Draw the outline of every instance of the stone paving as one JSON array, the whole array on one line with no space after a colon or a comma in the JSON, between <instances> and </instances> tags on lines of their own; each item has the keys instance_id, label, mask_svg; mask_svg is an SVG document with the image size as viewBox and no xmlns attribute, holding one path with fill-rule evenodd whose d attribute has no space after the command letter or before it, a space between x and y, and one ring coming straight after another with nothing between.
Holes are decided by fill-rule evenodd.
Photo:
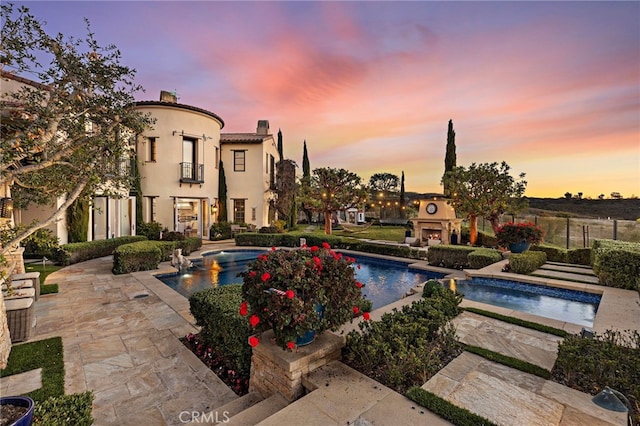
<instances>
[{"instance_id":1,"label":"stone paving","mask_svg":"<svg viewBox=\"0 0 640 426\"><path fill-rule=\"evenodd\" d=\"M133 274L115 275L111 274L112 258L106 257L70 266L50 275L46 281L59 283L59 295L42 297L36 305L37 325L34 340L60 335L63 339L65 368L65 393L72 393L92 390L95 396L93 414L96 425L182 424L180 416L183 412L203 412L238 398L223 382L178 340L186 334L197 331L193 325L149 290Z\"/></svg>"},{"instance_id":2,"label":"stone paving","mask_svg":"<svg viewBox=\"0 0 640 426\"><path fill-rule=\"evenodd\" d=\"M152 276L159 273L174 271L163 264L160 270L121 275L111 274L112 258L108 257L70 266L50 275L46 283L59 283L60 294L42 297L36 304L37 326L33 340L56 336L63 338L65 365L65 393L93 390L95 397L93 414L97 425L184 424L184 413L203 413L241 401L214 374L180 343L179 338L196 331L187 300ZM500 424L599 425L625 424L624 420L596 408L588 395L491 362L466 352L424 385L442 396ZM449 424L400 395L336 362L311 375L308 382L315 383L316 390L265 420L260 424L339 424L380 425ZM555 337L465 313L456 319L461 341L481 346L549 368L553 364ZM622 290L597 287L604 296L593 327L596 331L614 327L622 329L640 329L640 304L637 293ZM581 330L579 326L483 305L483 309L536 321L574 332ZM584 289L595 286L550 279L549 284L570 288ZM420 297L416 294L381 310L372 312L372 319L379 317L384 311ZM484 276L505 277L494 264L493 269L483 271ZM385 395L357 397L366 388ZM2 380L2 392L21 380ZM230 246L206 243L202 251ZM30 372L31 387L37 387L38 373ZM468 306L476 302L462 301ZM238 420L233 424L249 424Z\"/></svg>"}]
</instances>

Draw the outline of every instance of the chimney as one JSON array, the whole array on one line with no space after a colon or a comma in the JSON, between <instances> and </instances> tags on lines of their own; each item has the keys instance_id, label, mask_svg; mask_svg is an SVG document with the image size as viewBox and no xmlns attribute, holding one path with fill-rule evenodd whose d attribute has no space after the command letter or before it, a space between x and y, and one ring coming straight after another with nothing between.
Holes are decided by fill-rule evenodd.
<instances>
[{"instance_id":1,"label":"chimney","mask_svg":"<svg viewBox=\"0 0 640 426\"><path fill-rule=\"evenodd\" d=\"M259 135L268 135L269 133L269 121L267 120L260 120L258 121L257 132L255 132Z\"/></svg>"},{"instance_id":2,"label":"chimney","mask_svg":"<svg viewBox=\"0 0 640 426\"><path fill-rule=\"evenodd\" d=\"M177 97L175 92L171 92L162 90L160 94L160 101L162 102L177 103Z\"/></svg>"}]
</instances>

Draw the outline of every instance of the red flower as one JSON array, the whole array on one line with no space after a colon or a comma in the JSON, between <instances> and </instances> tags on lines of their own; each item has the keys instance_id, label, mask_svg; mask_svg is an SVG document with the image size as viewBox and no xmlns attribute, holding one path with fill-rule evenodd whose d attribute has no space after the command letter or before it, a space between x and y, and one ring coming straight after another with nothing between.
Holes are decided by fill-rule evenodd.
<instances>
[{"instance_id":1,"label":"red flower","mask_svg":"<svg viewBox=\"0 0 640 426\"><path fill-rule=\"evenodd\" d=\"M255 327L259 324L260 320L260 319L257 315L253 314L249 319L250 324L254 327Z\"/></svg>"},{"instance_id":2,"label":"red flower","mask_svg":"<svg viewBox=\"0 0 640 426\"><path fill-rule=\"evenodd\" d=\"M313 252L315 252L319 250L319 247L317 246L312 246L310 250Z\"/></svg>"},{"instance_id":3,"label":"red flower","mask_svg":"<svg viewBox=\"0 0 640 426\"><path fill-rule=\"evenodd\" d=\"M324 249L330 249L330 246L327 242L323 242L322 245Z\"/></svg>"},{"instance_id":4,"label":"red flower","mask_svg":"<svg viewBox=\"0 0 640 426\"><path fill-rule=\"evenodd\" d=\"M255 336L251 336L248 338L248 342L251 347L255 347L259 344L259 340Z\"/></svg>"},{"instance_id":5,"label":"red flower","mask_svg":"<svg viewBox=\"0 0 640 426\"><path fill-rule=\"evenodd\" d=\"M289 299L293 299L295 295L295 293L291 290L287 290L286 293L287 298Z\"/></svg>"},{"instance_id":6,"label":"red flower","mask_svg":"<svg viewBox=\"0 0 640 426\"><path fill-rule=\"evenodd\" d=\"M356 306L355 306L351 309L353 309L353 313L356 315L358 315L359 311L359 308Z\"/></svg>"},{"instance_id":7,"label":"red flower","mask_svg":"<svg viewBox=\"0 0 640 426\"><path fill-rule=\"evenodd\" d=\"M271 278L270 274L267 272L266 272L261 275L261 280L264 282L268 281L267 280Z\"/></svg>"},{"instance_id":8,"label":"red flower","mask_svg":"<svg viewBox=\"0 0 640 426\"><path fill-rule=\"evenodd\" d=\"M267 260L267 256L263 254L262 254L258 256L258 259L261 260L265 261Z\"/></svg>"},{"instance_id":9,"label":"red flower","mask_svg":"<svg viewBox=\"0 0 640 426\"><path fill-rule=\"evenodd\" d=\"M295 347L295 343L291 341L290 340L287 344L287 348L291 350L293 350Z\"/></svg>"},{"instance_id":10,"label":"red flower","mask_svg":"<svg viewBox=\"0 0 640 426\"><path fill-rule=\"evenodd\" d=\"M322 263L320 258L316 256L314 256L313 259L314 263L317 267L321 267L323 265L321 265Z\"/></svg>"},{"instance_id":11,"label":"red flower","mask_svg":"<svg viewBox=\"0 0 640 426\"><path fill-rule=\"evenodd\" d=\"M357 281L356 282L356 287L358 288L362 288L363 286L363 284L361 282Z\"/></svg>"},{"instance_id":12,"label":"red flower","mask_svg":"<svg viewBox=\"0 0 640 426\"><path fill-rule=\"evenodd\" d=\"M361 265L359 263L357 266L357 269L361 269Z\"/></svg>"},{"instance_id":13,"label":"red flower","mask_svg":"<svg viewBox=\"0 0 640 426\"><path fill-rule=\"evenodd\" d=\"M245 316L248 314L248 305L246 301L243 301L240 306L240 307L239 311L240 315Z\"/></svg>"},{"instance_id":14,"label":"red flower","mask_svg":"<svg viewBox=\"0 0 640 426\"><path fill-rule=\"evenodd\" d=\"M251 277L255 277L257 273L255 272L257 271L250 271L249 276Z\"/></svg>"},{"instance_id":15,"label":"red flower","mask_svg":"<svg viewBox=\"0 0 640 426\"><path fill-rule=\"evenodd\" d=\"M271 249L272 251L276 251L276 247L272 246Z\"/></svg>"},{"instance_id":16,"label":"red flower","mask_svg":"<svg viewBox=\"0 0 640 426\"><path fill-rule=\"evenodd\" d=\"M368 312L364 312L363 315L364 320L368 321L369 319L370 321L370 313Z\"/></svg>"}]
</instances>

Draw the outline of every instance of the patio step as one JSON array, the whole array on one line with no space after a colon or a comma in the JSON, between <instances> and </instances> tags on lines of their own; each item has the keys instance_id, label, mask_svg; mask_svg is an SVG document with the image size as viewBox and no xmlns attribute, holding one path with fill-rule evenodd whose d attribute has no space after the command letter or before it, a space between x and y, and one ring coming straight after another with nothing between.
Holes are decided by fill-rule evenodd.
<instances>
[{"instance_id":1,"label":"patio step","mask_svg":"<svg viewBox=\"0 0 640 426\"><path fill-rule=\"evenodd\" d=\"M231 416L228 421L225 421L225 425L236 426L253 426L268 418L283 409L288 405L288 401L278 393L275 394L265 399L261 400L236 414ZM223 407L216 410L220 413Z\"/></svg>"}]
</instances>

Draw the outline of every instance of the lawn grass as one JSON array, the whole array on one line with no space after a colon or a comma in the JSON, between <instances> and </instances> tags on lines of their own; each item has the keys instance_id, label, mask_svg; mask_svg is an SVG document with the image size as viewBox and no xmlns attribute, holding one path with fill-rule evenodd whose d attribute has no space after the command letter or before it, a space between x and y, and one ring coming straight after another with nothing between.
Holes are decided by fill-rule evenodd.
<instances>
[{"instance_id":1,"label":"lawn grass","mask_svg":"<svg viewBox=\"0 0 640 426\"><path fill-rule=\"evenodd\" d=\"M13 345L6 368L0 371L0 377L4 377L37 369L42 367L42 387L25 395L32 398L35 402L43 402L49 397L55 397L64 395L64 369L62 337L51 337L53 338Z\"/></svg>"},{"instance_id":2,"label":"lawn grass","mask_svg":"<svg viewBox=\"0 0 640 426\"><path fill-rule=\"evenodd\" d=\"M59 288L58 284L51 284L47 285L43 285L41 286L40 295L55 294L59 293Z\"/></svg>"},{"instance_id":3,"label":"lawn grass","mask_svg":"<svg viewBox=\"0 0 640 426\"><path fill-rule=\"evenodd\" d=\"M44 284L47 276L56 271L62 268L62 266L54 265L47 264L43 267L42 263L25 263L25 272L40 272L40 280L41 284Z\"/></svg>"}]
</instances>

